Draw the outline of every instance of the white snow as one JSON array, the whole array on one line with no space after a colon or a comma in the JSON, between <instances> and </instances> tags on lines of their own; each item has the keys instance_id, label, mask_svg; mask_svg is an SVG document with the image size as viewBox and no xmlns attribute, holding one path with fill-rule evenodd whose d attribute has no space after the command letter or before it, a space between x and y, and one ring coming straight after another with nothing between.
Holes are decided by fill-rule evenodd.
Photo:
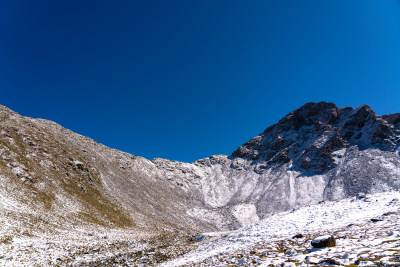
<instances>
[{"instance_id":1,"label":"white snow","mask_svg":"<svg viewBox=\"0 0 400 267\"><path fill-rule=\"evenodd\" d=\"M239 222L243 226L251 224L259 221L259 218L256 212L256 208L254 204L240 204L238 205L237 205L232 208L232 212L235 217Z\"/></svg>"}]
</instances>

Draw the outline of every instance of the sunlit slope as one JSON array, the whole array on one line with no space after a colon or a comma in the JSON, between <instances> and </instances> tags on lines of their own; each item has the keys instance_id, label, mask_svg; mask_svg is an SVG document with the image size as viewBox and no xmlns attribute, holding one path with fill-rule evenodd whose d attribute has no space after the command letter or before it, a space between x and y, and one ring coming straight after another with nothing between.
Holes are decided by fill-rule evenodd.
<instances>
[{"instance_id":1,"label":"sunlit slope","mask_svg":"<svg viewBox=\"0 0 400 267\"><path fill-rule=\"evenodd\" d=\"M164 228L185 229L214 229L209 225L200 223L186 215L187 195L163 180L151 161L108 148L90 139L71 132L52 122L44 120L37 120L21 116L2 106L0 112L1 131L0 136L0 197L2 204L0 208L10 218L24 225L30 225L34 228L57 228L77 224L91 224L108 227L131 227L148 230L160 230Z\"/></svg>"}]
</instances>

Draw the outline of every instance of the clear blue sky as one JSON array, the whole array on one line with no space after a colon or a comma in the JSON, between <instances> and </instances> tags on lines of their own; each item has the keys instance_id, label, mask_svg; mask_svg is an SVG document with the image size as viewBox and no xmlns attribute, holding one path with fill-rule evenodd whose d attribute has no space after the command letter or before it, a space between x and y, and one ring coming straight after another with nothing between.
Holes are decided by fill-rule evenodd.
<instances>
[{"instance_id":1,"label":"clear blue sky","mask_svg":"<svg viewBox=\"0 0 400 267\"><path fill-rule=\"evenodd\" d=\"M342 107L369 104L379 115L400 112L400 0L394 0L318 0L230 1L216 0L188 1L78 1L6 0L0 2L0 103L26 116L44 118L58 122L65 127L112 147L147 158L159 157L190 162L214 154L229 154L243 143L306 102L331 101Z\"/></svg>"}]
</instances>

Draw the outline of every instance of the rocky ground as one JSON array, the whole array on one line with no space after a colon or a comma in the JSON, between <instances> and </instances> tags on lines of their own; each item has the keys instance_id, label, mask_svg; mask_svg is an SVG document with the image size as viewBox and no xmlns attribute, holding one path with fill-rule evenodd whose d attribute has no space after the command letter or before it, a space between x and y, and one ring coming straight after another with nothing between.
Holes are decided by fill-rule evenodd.
<instances>
[{"instance_id":1,"label":"rocky ground","mask_svg":"<svg viewBox=\"0 0 400 267\"><path fill-rule=\"evenodd\" d=\"M155 236L145 235L127 230L122 230L93 232L85 230L86 231L73 231L62 233L56 235L48 233L40 235L30 235L26 233L14 235L0 234L0 266L108 266L112 265L121 266L140 266L155 265L173 258L176 258L186 253L195 247L193 236L173 233L167 233Z\"/></svg>"},{"instance_id":2,"label":"rocky ground","mask_svg":"<svg viewBox=\"0 0 400 267\"><path fill-rule=\"evenodd\" d=\"M399 213L383 215L382 221L351 225L334 232L324 232L304 235L300 238L295 237L267 242L259 242L253 246L233 252L221 253L207 258L200 262L192 265L220 266L233 265L251 266L255 265L268 266L331 266L336 265L343 266L400 266L400 232ZM321 234L334 234L336 241L336 247L314 248L311 245L311 240Z\"/></svg>"},{"instance_id":3,"label":"rocky ground","mask_svg":"<svg viewBox=\"0 0 400 267\"><path fill-rule=\"evenodd\" d=\"M327 202L284 213L276 214L257 223L232 232L208 234L202 244L195 250L175 260L165 263L165 266L195 265L214 266L240 265L245 266L259 265L264 266L331 266L335 265L350 266L400 266L400 194L395 192L363 197L356 197L334 202ZM313 248L311 241L321 235L333 235L336 241L336 247Z\"/></svg>"},{"instance_id":4,"label":"rocky ground","mask_svg":"<svg viewBox=\"0 0 400 267\"><path fill-rule=\"evenodd\" d=\"M132 230L82 229L73 229L59 233L33 234L26 232L15 233L11 235L6 232L0 232L0 266L147 266L152 265L175 266L251 266L255 265L268 266L330 266L334 265L353 266L400 266L400 192L389 192L363 197L355 197L339 201L326 202L292 211L276 214L259 222L235 231L205 233L196 235L179 232L166 232L161 235L144 235ZM333 235L336 241L336 246L327 248L313 248L311 241L321 235Z\"/></svg>"}]
</instances>

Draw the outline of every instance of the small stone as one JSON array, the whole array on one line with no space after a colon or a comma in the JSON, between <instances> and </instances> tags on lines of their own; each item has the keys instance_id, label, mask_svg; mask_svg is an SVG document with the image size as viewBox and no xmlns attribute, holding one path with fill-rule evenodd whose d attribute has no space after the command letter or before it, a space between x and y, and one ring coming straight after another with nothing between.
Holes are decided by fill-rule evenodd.
<instances>
[{"instance_id":1,"label":"small stone","mask_svg":"<svg viewBox=\"0 0 400 267\"><path fill-rule=\"evenodd\" d=\"M285 251L286 256L287 255L291 255L290 256L295 254L296 252L292 250L289 250Z\"/></svg>"},{"instance_id":2,"label":"small stone","mask_svg":"<svg viewBox=\"0 0 400 267\"><path fill-rule=\"evenodd\" d=\"M239 259L237 262L238 265L244 264L245 262L245 258L241 258L243 259Z\"/></svg>"},{"instance_id":3,"label":"small stone","mask_svg":"<svg viewBox=\"0 0 400 267\"><path fill-rule=\"evenodd\" d=\"M387 212L382 215L384 216L388 216L396 214L396 212Z\"/></svg>"},{"instance_id":4,"label":"small stone","mask_svg":"<svg viewBox=\"0 0 400 267\"><path fill-rule=\"evenodd\" d=\"M292 237L294 238L301 238L305 237L301 234L296 234L296 235Z\"/></svg>"},{"instance_id":5,"label":"small stone","mask_svg":"<svg viewBox=\"0 0 400 267\"><path fill-rule=\"evenodd\" d=\"M356 196L357 199L365 199L367 197L365 193L359 192L361 193L357 193Z\"/></svg>"},{"instance_id":6,"label":"small stone","mask_svg":"<svg viewBox=\"0 0 400 267\"><path fill-rule=\"evenodd\" d=\"M200 234L198 235L194 238L195 243L196 242L200 242L204 240L205 239L205 235Z\"/></svg>"},{"instance_id":7,"label":"small stone","mask_svg":"<svg viewBox=\"0 0 400 267\"><path fill-rule=\"evenodd\" d=\"M337 265L341 265L339 262L333 259L325 259L321 261L320 260L319 264L324 264Z\"/></svg>"}]
</instances>

